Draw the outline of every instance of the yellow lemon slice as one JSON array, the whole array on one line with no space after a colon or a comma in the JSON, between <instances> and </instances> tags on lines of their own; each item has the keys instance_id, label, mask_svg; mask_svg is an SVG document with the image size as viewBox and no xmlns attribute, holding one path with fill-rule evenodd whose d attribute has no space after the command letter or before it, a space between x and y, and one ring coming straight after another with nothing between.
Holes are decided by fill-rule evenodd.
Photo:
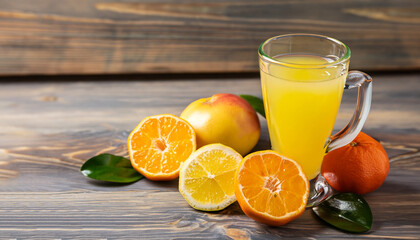
<instances>
[{"instance_id":1,"label":"yellow lemon slice","mask_svg":"<svg viewBox=\"0 0 420 240\"><path fill-rule=\"evenodd\" d=\"M221 144L211 144L203 147L194 152L181 166L179 178L179 191L192 208L200 210L207 211L217 211L225 208L236 201L234 186L234 181L235 173L239 165L242 160L242 156L237 152L231 148Z\"/></svg>"}]
</instances>

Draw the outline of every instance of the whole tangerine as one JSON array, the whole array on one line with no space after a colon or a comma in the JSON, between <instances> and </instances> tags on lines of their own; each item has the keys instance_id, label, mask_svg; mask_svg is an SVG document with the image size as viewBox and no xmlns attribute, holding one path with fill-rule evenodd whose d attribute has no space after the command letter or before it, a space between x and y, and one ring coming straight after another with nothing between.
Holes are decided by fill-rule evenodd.
<instances>
[{"instance_id":1,"label":"whole tangerine","mask_svg":"<svg viewBox=\"0 0 420 240\"><path fill-rule=\"evenodd\" d=\"M350 143L340 148L334 150L325 155L322 165L321 170L322 175L333 188L341 192L351 192L359 194L365 194L374 191L382 185L386 178L389 172L389 160L385 150L380 143L368 135L362 132L360 132L356 138Z\"/></svg>"}]
</instances>

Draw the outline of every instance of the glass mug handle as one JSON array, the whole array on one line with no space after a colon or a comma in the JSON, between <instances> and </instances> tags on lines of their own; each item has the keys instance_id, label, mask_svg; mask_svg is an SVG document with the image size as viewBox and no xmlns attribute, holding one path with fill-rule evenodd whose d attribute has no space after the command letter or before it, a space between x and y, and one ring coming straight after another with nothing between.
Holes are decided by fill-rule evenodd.
<instances>
[{"instance_id":1,"label":"glass mug handle","mask_svg":"<svg viewBox=\"0 0 420 240\"><path fill-rule=\"evenodd\" d=\"M348 144L355 139L361 130L366 120L370 110L372 95L372 79L368 74L358 71L349 71L345 85L345 89L351 89L357 87L358 89L358 93L356 109L351 120L343 129L333 136L331 138L328 142L326 153L335 149L339 148ZM324 178L321 173L315 178L314 182L311 197L308 202L307 207L312 207L317 205L332 195L333 191L332 189Z\"/></svg>"},{"instance_id":2,"label":"glass mug handle","mask_svg":"<svg viewBox=\"0 0 420 240\"><path fill-rule=\"evenodd\" d=\"M356 109L351 120L343 129L333 136L332 136L327 148L326 152L328 152L346 145L353 141L360 132L366 120L370 110L371 105L372 93L372 78L368 74L358 71L349 71L346 81L345 85L345 89L350 89L358 87L358 93Z\"/></svg>"}]
</instances>

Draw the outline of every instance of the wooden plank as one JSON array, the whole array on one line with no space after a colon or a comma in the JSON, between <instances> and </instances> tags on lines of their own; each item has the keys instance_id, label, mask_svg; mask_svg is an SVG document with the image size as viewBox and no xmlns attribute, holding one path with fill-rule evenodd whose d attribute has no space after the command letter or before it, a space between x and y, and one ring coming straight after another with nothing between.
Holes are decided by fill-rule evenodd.
<instances>
[{"instance_id":1,"label":"wooden plank","mask_svg":"<svg viewBox=\"0 0 420 240\"><path fill-rule=\"evenodd\" d=\"M59 4L52 0L0 0L0 75L53 74L98 74L121 73L228 72L258 72L257 59L257 48L262 41L276 35L298 32L305 32L326 35L339 39L349 45L353 54L350 66L355 69L383 70L420 69L420 7L417 0L383 1L308 0L296 1L285 0L273 1L231 0L227 1L183 0L132 1L90 0L79 1L69 0L61 0Z\"/></svg>"},{"instance_id":2,"label":"wooden plank","mask_svg":"<svg viewBox=\"0 0 420 240\"><path fill-rule=\"evenodd\" d=\"M373 107L364 131L381 141L390 156L391 171L383 186L376 191L365 196L373 211L374 221L373 229L368 233L355 235L335 230L322 222L310 211L306 211L300 218L282 227L270 227L257 223L245 216L236 203L221 212L209 213L192 210L177 190L177 180L169 182L153 182L145 179L129 185L120 185L99 182L85 178L79 171L81 164L91 156L104 152L127 155L125 141L130 130L143 118L149 115L163 113L179 114L190 101L216 93L227 92L261 95L259 79L199 79L168 81L125 81L121 79L103 82L99 81L24 83L2 83L0 90L0 213L0 237L5 238L79 238L204 239L259 239L298 238L417 239L420 234L420 188L418 182L420 171L420 137L418 104L419 100L420 74L406 75L375 75ZM337 125L338 130L349 118L354 106L354 91L344 96ZM270 148L266 122L262 119L262 135L256 149ZM405 83L396 85L396 81Z\"/></svg>"}]
</instances>

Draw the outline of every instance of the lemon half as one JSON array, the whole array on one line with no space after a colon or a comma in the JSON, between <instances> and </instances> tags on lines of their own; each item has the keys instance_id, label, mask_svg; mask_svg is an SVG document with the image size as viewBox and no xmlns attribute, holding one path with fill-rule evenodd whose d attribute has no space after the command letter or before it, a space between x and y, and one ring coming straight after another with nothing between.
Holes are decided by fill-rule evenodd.
<instances>
[{"instance_id":1,"label":"lemon half","mask_svg":"<svg viewBox=\"0 0 420 240\"><path fill-rule=\"evenodd\" d=\"M179 181L179 191L191 207L199 210L208 211L217 211L225 208L236 201L234 186L234 181L235 173L243 157L233 149L221 144L211 144L203 147L192 153L188 159L183 164L180 170Z\"/></svg>"}]
</instances>

